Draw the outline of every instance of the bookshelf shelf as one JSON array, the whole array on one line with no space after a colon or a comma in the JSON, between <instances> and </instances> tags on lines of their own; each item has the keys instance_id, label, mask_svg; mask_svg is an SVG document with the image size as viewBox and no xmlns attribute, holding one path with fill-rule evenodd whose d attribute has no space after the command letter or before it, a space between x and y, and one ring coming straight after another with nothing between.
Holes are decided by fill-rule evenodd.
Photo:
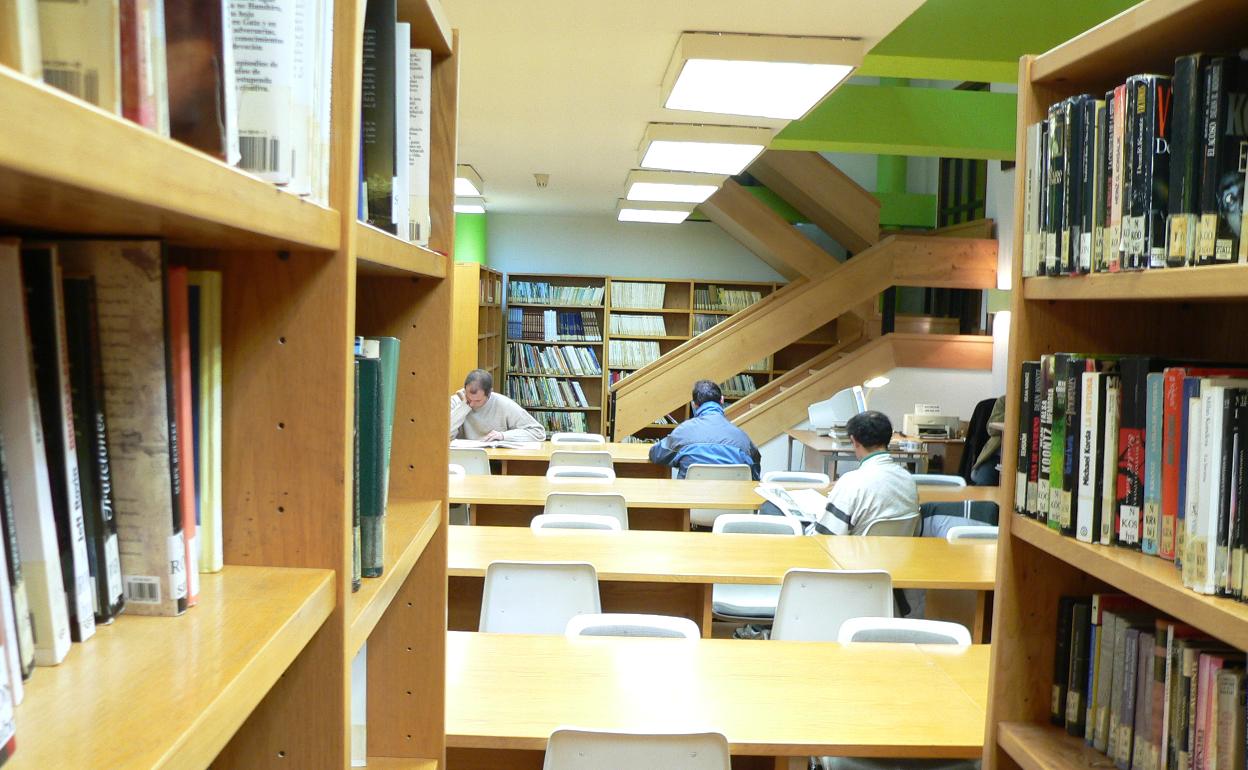
<instances>
[{"instance_id":1,"label":"bookshelf shelf","mask_svg":"<svg viewBox=\"0 0 1248 770\"><path fill-rule=\"evenodd\" d=\"M340 244L340 219L336 211L301 199L197 151L0 66L0 101L7 115L22 118L7 120L0 135L0 222L19 223L23 228L100 235L153 236L179 245L265 249L335 250Z\"/></svg>"},{"instance_id":2,"label":"bookshelf shelf","mask_svg":"<svg viewBox=\"0 0 1248 770\"><path fill-rule=\"evenodd\" d=\"M998 743L1023 770L1105 770L1113 767L1113 763L1103 754L1089 747L1082 739L1069 735L1062 729L1052 725L1012 722L999 724Z\"/></svg>"},{"instance_id":3,"label":"bookshelf shelf","mask_svg":"<svg viewBox=\"0 0 1248 770\"><path fill-rule=\"evenodd\" d=\"M412 25L411 47L416 48L429 48L435 58L443 58L451 55L453 50L453 36L451 26L439 0L397 0L397 15L400 20L408 22Z\"/></svg>"},{"instance_id":4,"label":"bookshelf shelf","mask_svg":"<svg viewBox=\"0 0 1248 770\"><path fill-rule=\"evenodd\" d=\"M327 619L334 607L334 576L331 570L228 566L220 573L201 576L201 604L177 618L122 615L112 626L104 626L60 666L39 669L27 684L26 699L16 712L18 723L29 727L19 733L20 749L9 761L10 768L91 767L206 767Z\"/></svg>"},{"instance_id":5,"label":"bookshelf shelf","mask_svg":"<svg viewBox=\"0 0 1248 770\"><path fill-rule=\"evenodd\" d=\"M690 336L678 335L655 336L616 334L609 334L610 339L637 340L675 341L684 341L690 339Z\"/></svg>"},{"instance_id":6,"label":"bookshelf shelf","mask_svg":"<svg viewBox=\"0 0 1248 770\"><path fill-rule=\"evenodd\" d=\"M365 223L355 222L357 266L359 272L370 275L417 276L446 278L448 258L444 255L401 239L393 235Z\"/></svg>"},{"instance_id":7,"label":"bookshelf shelf","mask_svg":"<svg viewBox=\"0 0 1248 770\"><path fill-rule=\"evenodd\" d=\"M620 307L612 305L609 309L613 313L625 314L636 313L661 314L688 315L691 311L687 308L638 308Z\"/></svg>"},{"instance_id":8,"label":"bookshelf shelf","mask_svg":"<svg viewBox=\"0 0 1248 770\"><path fill-rule=\"evenodd\" d=\"M569 379L598 379L602 377L601 373L597 374L581 375L560 373L544 374L513 372L509 372L509 376L540 378L551 377Z\"/></svg>"},{"instance_id":9,"label":"bookshelf shelf","mask_svg":"<svg viewBox=\"0 0 1248 770\"><path fill-rule=\"evenodd\" d=\"M602 409L596 406L582 407L559 407L555 406L523 405L526 410L545 411L589 412L597 412Z\"/></svg>"},{"instance_id":10,"label":"bookshelf shelf","mask_svg":"<svg viewBox=\"0 0 1248 770\"><path fill-rule=\"evenodd\" d=\"M406 758L396 757L368 757L366 766L372 770L438 770L438 760L434 759Z\"/></svg>"},{"instance_id":11,"label":"bookshelf shelf","mask_svg":"<svg viewBox=\"0 0 1248 770\"><path fill-rule=\"evenodd\" d=\"M368 637L408 576L441 522L441 501L395 501L391 500L386 515L385 571L379 578L363 578L360 591L350 594L347 600L348 652L352 657Z\"/></svg>"},{"instance_id":12,"label":"bookshelf shelf","mask_svg":"<svg viewBox=\"0 0 1248 770\"><path fill-rule=\"evenodd\" d=\"M1131 301L1149 300L1164 301L1189 301L1235 299L1243 296L1244 286L1248 284L1248 265L1231 264L1213 266L1152 270L1114 274L1093 274L1065 277L1035 277L1024 279L1024 298L1031 300L1088 300Z\"/></svg>"},{"instance_id":13,"label":"bookshelf shelf","mask_svg":"<svg viewBox=\"0 0 1248 770\"><path fill-rule=\"evenodd\" d=\"M492 332L485 334L478 334L478 340L482 340L491 339L499 336L499 332Z\"/></svg>"},{"instance_id":14,"label":"bookshelf shelf","mask_svg":"<svg viewBox=\"0 0 1248 770\"><path fill-rule=\"evenodd\" d=\"M574 309L601 310L605 309L603 305L588 305L568 304L546 303L528 303L514 302L508 301L507 307L529 307L560 310L561 309Z\"/></svg>"}]
</instances>

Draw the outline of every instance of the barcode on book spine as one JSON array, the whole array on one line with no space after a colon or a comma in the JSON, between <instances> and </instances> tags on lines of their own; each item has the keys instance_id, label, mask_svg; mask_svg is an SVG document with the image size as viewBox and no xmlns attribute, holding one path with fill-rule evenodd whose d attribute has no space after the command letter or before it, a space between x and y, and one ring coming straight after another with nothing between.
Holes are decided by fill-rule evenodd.
<instances>
[{"instance_id":1,"label":"barcode on book spine","mask_svg":"<svg viewBox=\"0 0 1248 770\"><path fill-rule=\"evenodd\" d=\"M416 243L421 240L420 233L420 224L416 222L409 222L409 227L408 242Z\"/></svg>"},{"instance_id":2,"label":"barcode on book spine","mask_svg":"<svg viewBox=\"0 0 1248 770\"><path fill-rule=\"evenodd\" d=\"M149 576L127 576L125 580L125 595L128 602L152 604L158 604L161 600L160 578Z\"/></svg>"},{"instance_id":3,"label":"barcode on book spine","mask_svg":"<svg viewBox=\"0 0 1248 770\"><path fill-rule=\"evenodd\" d=\"M239 136L241 160L238 167L250 171L275 172L279 170L280 147L279 138L267 136Z\"/></svg>"},{"instance_id":4,"label":"barcode on book spine","mask_svg":"<svg viewBox=\"0 0 1248 770\"><path fill-rule=\"evenodd\" d=\"M76 69L59 68L49 67L45 65L43 71L44 79L49 85L83 99L95 105L99 105L99 75L97 69L89 69L84 72Z\"/></svg>"}]
</instances>

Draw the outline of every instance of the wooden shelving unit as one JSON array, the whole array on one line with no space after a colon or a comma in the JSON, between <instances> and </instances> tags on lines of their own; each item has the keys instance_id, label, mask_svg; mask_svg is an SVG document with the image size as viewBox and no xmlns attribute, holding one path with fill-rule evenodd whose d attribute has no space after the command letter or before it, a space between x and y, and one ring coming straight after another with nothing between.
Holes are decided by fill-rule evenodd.
<instances>
[{"instance_id":1,"label":"wooden shelving unit","mask_svg":"<svg viewBox=\"0 0 1248 770\"><path fill-rule=\"evenodd\" d=\"M502 375L503 329L502 307L503 273L473 262L455 263L455 287L452 332L452 359L450 377L450 392L460 389L467 373L472 369L481 368L491 373L501 386Z\"/></svg>"},{"instance_id":2,"label":"wooden shelving unit","mask_svg":"<svg viewBox=\"0 0 1248 770\"><path fill-rule=\"evenodd\" d=\"M430 245L423 249L357 222L363 0L337 0L334 11L331 174L328 206L311 203L0 66L0 99L9 117L0 128L0 223L19 236L147 237L165 240L171 262L223 273L223 432L224 572L202 576L201 603L179 618L122 617L84 644L75 644L65 664L35 671L16 714L19 750L7 765L18 770L69 767L346 768L349 764L349 669L362 641L369 640L369 753L378 768L431 770L444 765L446 566L446 439L449 417L444 402L430 398L450 377L452 210L456 139L457 41L437 0L399 0L399 20L412 23L412 46L433 49ZM399 336L402 356L393 436L386 574L351 593L352 340L356 334Z\"/></svg>"},{"instance_id":3,"label":"wooden shelving unit","mask_svg":"<svg viewBox=\"0 0 1248 770\"><path fill-rule=\"evenodd\" d=\"M1014 484L1003 484L1001 535L998 548L998 583L995 595L991 687L984 759L985 770L1016 767L1080 769L1108 766L1108 760L1048 722L1058 599L1063 595L1114 589L1134 595L1154 608L1241 649L1248 649L1248 605L1200 595L1184 588L1171 562L1123 549L1081 543L1048 530L1044 525L1013 513ZM1024 173L1016 176L1012 313L1005 446L1017 446L1021 363L1044 354L1072 350L1100 353L1138 352L1185 359L1241 360L1248 356L1248 339L1228 331L1239 327L1248 308L1248 268L1238 265L1081 276L1021 278L1023 190ZM1041 56L1021 59L1018 95L1018 159L1024 160L1026 127L1043 118L1049 104L1081 92L1102 93L1138 72L1171 72L1175 57L1196 51L1236 50L1248 36L1248 6L1234 0L1147 0ZM1016 452L1005 452L1001 478L1014 479L1017 462Z\"/></svg>"}]
</instances>

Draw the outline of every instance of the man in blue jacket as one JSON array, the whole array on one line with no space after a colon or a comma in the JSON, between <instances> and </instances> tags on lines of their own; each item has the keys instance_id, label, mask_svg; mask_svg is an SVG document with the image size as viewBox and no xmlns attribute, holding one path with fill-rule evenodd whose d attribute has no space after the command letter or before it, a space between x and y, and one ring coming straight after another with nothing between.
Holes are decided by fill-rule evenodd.
<instances>
[{"instance_id":1,"label":"man in blue jacket","mask_svg":"<svg viewBox=\"0 0 1248 770\"><path fill-rule=\"evenodd\" d=\"M651 448L649 458L652 463L678 468L678 478L684 478L690 464L742 464L750 466L755 480L760 477L760 453L746 433L734 425L725 417L722 392L717 384L709 380L700 380L694 384L692 393L693 417L681 424L667 437Z\"/></svg>"}]
</instances>

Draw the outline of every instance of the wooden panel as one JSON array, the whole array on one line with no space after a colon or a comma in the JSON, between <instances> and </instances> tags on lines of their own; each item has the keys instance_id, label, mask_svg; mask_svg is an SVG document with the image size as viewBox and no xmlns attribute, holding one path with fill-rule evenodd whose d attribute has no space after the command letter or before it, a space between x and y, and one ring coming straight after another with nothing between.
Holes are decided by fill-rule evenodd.
<instances>
[{"instance_id":1,"label":"wooden panel","mask_svg":"<svg viewBox=\"0 0 1248 770\"><path fill-rule=\"evenodd\" d=\"M338 249L340 232L337 212L301 199L179 143L0 66L0 101L9 117L0 136L0 222L27 229L100 235L152 236L175 244L253 249Z\"/></svg>"},{"instance_id":2,"label":"wooden panel","mask_svg":"<svg viewBox=\"0 0 1248 770\"><path fill-rule=\"evenodd\" d=\"M837 262L833 256L818 246L772 209L735 181L729 178L724 185L698 207L709 219L787 279L792 280L800 276L810 278L820 277L836 266Z\"/></svg>"},{"instance_id":3,"label":"wooden panel","mask_svg":"<svg viewBox=\"0 0 1248 770\"><path fill-rule=\"evenodd\" d=\"M431 225L429 248L443 255L453 254L455 228L454 211L454 183L458 141L457 127L458 81L458 31L451 31L451 55L435 62L433 69L431 103L431 130L430 145L437 150L430 155L430 205ZM441 16L438 0L402 0L399 18L404 19L407 12L420 16L420 5L427 5L431 10L430 15L436 18ZM439 27L446 29L444 19L439 21ZM417 30L413 24L414 38Z\"/></svg>"},{"instance_id":4,"label":"wooden panel","mask_svg":"<svg viewBox=\"0 0 1248 770\"><path fill-rule=\"evenodd\" d=\"M1248 275L1248 265L1233 264L1211 266L1131 272L1112 274L1103 273L1064 277L1035 277L1022 280L1025 299L1072 300L1112 300L1137 302L1144 300L1200 300L1241 298Z\"/></svg>"},{"instance_id":5,"label":"wooden panel","mask_svg":"<svg viewBox=\"0 0 1248 770\"><path fill-rule=\"evenodd\" d=\"M98 627L96 638L76 648L62 665L42 669L26 684L25 700L15 713L22 729L20 749L7 763L11 768L94 767L206 767L330 614L334 603L333 575L329 571L227 566L222 573L201 576L201 603L180 619L124 615L111 625ZM171 654L175 650L193 651L196 663L193 677L187 675L185 655Z\"/></svg>"},{"instance_id":6,"label":"wooden panel","mask_svg":"<svg viewBox=\"0 0 1248 770\"><path fill-rule=\"evenodd\" d=\"M435 59L451 55L454 45L452 29L439 0L397 0L397 17L399 21L410 23L412 28L411 44L412 48L430 48ZM445 147L435 143L434 147Z\"/></svg>"},{"instance_id":7,"label":"wooden panel","mask_svg":"<svg viewBox=\"0 0 1248 770\"><path fill-rule=\"evenodd\" d=\"M447 275L448 258L444 255L406 241L362 222L354 222L357 267L361 274L388 276L421 276L441 278Z\"/></svg>"},{"instance_id":8,"label":"wooden panel","mask_svg":"<svg viewBox=\"0 0 1248 770\"><path fill-rule=\"evenodd\" d=\"M648 463L649 446L635 443L607 442L606 444L580 447L588 451L608 451L612 456L613 462L617 464L641 464ZM530 460L548 464L551 452L557 448L549 441L543 441L535 448L505 448L499 447L487 448L487 454L491 460L510 461L523 461ZM560 446L559 451L575 451L576 447ZM544 467L542 473L546 472Z\"/></svg>"},{"instance_id":9,"label":"wooden panel","mask_svg":"<svg viewBox=\"0 0 1248 770\"><path fill-rule=\"evenodd\" d=\"M896 333L889 336L893 344L897 367L910 367L979 370L990 370L992 366L993 340L991 336L977 335L907 334Z\"/></svg>"},{"instance_id":10,"label":"wooden panel","mask_svg":"<svg viewBox=\"0 0 1248 770\"><path fill-rule=\"evenodd\" d=\"M919 537L837 537L819 536L818 540L841 569L884 569L892 575L894 588L974 590L979 591L990 590L995 586L997 551L997 544L951 544L941 538Z\"/></svg>"},{"instance_id":11,"label":"wooden panel","mask_svg":"<svg viewBox=\"0 0 1248 770\"><path fill-rule=\"evenodd\" d=\"M944 226L930 230L927 234L931 236L976 238L991 239L995 237L996 233L995 221L991 219L981 219L968 222Z\"/></svg>"},{"instance_id":12,"label":"wooden panel","mask_svg":"<svg viewBox=\"0 0 1248 770\"><path fill-rule=\"evenodd\" d=\"M1011 722L999 724L998 737L1000 745L1018 765L1026 770L1101 770L1112 765L1105 754L1090 747L1080 738L1067 734L1064 730L1053 725Z\"/></svg>"},{"instance_id":13,"label":"wooden panel","mask_svg":"<svg viewBox=\"0 0 1248 770\"><path fill-rule=\"evenodd\" d=\"M439 760L435 759L380 757L368 756L366 766L372 770L439 770Z\"/></svg>"},{"instance_id":14,"label":"wooden panel","mask_svg":"<svg viewBox=\"0 0 1248 770\"><path fill-rule=\"evenodd\" d=\"M647 479L618 478L613 481L578 480L566 479L551 480L541 476L467 476L449 479L450 502L489 505L541 506L551 492L612 492L624 495L630 510L636 508L687 508L691 507L725 509L756 508L763 500L753 491L758 482L727 480Z\"/></svg>"},{"instance_id":15,"label":"wooden panel","mask_svg":"<svg viewBox=\"0 0 1248 770\"><path fill-rule=\"evenodd\" d=\"M447 770L496 770L504 767L510 770L542 770L544 761L544 750L491 750L447 747Z\"/></svg>"},{"instance_id":16,"label":"wooden panel","mask_svg":"<svg viewBox=\"0 0 1248 770\"><path fill-rule=\"evenodd\" d=\"M860 186L817 152L767 150L749 167L749 173L791 205L851 253L861 251L879 241L879 220L880 202L868 191Z\"/></svg>"},{"instance_id":17,"label":"wooden panel","mask_svg":"<svg viewBox=\"0 0 1248 770\"><path fill-rule=\"evenodd\" d=\"M479 282L481 278L481 268L477 263L461 262L454 265L453 307L452 313L450 361L448 393L453 393L461 387L468 372L477 367L480 329L479 324ZM502 378L498 376L496 386L502 390Z\"/></svg>"},{"instance_id":18,"label":"wooden panel","mask_svg":"<svg viewBox=\"0 0 1248 770\"><path fill-rule=\"evenodd\" d=\"M995 239L940 237L893 236L890 240L896 239L890 249L893 262L893 285L900 286L935 288L961 288L980 289L995 288L997 284L997 264L998 244Z\"/></svg>"}]
</instances>

